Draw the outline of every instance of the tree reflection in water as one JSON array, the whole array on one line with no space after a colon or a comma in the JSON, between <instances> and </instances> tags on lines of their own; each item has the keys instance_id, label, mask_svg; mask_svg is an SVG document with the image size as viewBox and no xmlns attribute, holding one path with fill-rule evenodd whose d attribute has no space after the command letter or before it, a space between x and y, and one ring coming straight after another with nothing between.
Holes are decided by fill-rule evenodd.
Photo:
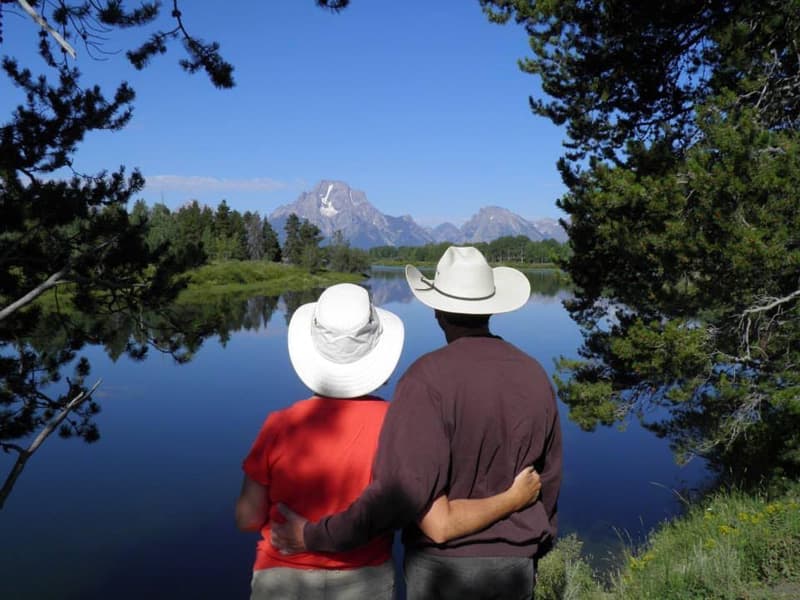
<instances>
[{"instance_id":1,"label":"tree reflection in water","mask_svg":"<svg viewBox=\"0 0 800 600\"><path fill-rule=\"evenodd\" d=\"M201 303L176 302L167 309L159 311L129 310L90 314L69 309L61 310L58 303L36 306L3 322L0 332L0 449L17 455L0 489L1 509L28 461L52 432L63 438L78 438L88 443L96 442L101 436L94 418L102 408L92 395L101 380L90 381L91 363L80 352L90 346L101 347L115 363L123 355L140 362L153 350L171 355L178 364L189 362L209 336L218 336L223 346L236 330L265 328L278 304L278 297L210 295ZM28 335L18 336L18 331L26 331Z\"/></svg>"},{"instance_id":2,"label":"tree reflection in water","mask_svg":"<svg viewBox=\"0 0 800 600\"><path fill-rule=\"evenodd\" d=\"M78 438L88 443L99 440L100 432L94 418L102 407L91 395L100 380L91 378L91 365L82 352L89 346L101 347L114 362L123 356L142 361L153 351L169 354L179 364L189 362L209 337L216 336L224 347L237 330L265 330L280 300L287 325L296 309L303 304L316 301L322 289L284 292L282 297L208 294L201 302L177 302L162 311L130 310L88 314L70 309L60 309L58 303L37 306L5 322L0 333L0 449L18 455L0 491L0 509L12 490L27 461L50 433L56 431L62 438ZM377 305L411 302L414 298L405 281L402 268L374 268L365 284ZM527 273L532 285L532 296L557 297L564 292L564 281L552 271L532 271ZM28 331L23 338L11 334L15 331Z\"/></svg>"}]
</instances>

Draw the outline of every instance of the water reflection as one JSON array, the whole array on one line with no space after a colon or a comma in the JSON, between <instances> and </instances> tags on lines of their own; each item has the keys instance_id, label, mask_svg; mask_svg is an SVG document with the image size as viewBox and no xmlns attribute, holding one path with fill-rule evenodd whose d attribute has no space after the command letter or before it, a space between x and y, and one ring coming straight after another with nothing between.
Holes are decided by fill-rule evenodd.
<instances>
[{"instance_id":1,"label":"water reflection","mask_svg":"<svg viewBox=\"0 0 800 600\"><path fill-rule=\"evenodd\" d=\"M414 297L405 280L404 273L404 267L373 266L366 286L371 290L373 301L380 305L391 303L407 303L412 301ZM524 272L531 284L531 295L530 302L544 302L555 301L559 302L569 295L569 284L567 279L560 271L549 269L533 269ZM429 276L433 276L435 270L430 267L420 269Z\"/></svg>"},{"instance_id":2,"label":"water reflection","mask_svg":"<svg viewBox=\"0 0 800 600\"><path fill-rule=\"evenodd\" d=\"M280 309L287 324L295 310L303 304L316 301L321 293L322 288L285 292L279 297L255 296L249 297L236 294L214 296L197 303L180 303L175 305L172 310L174 320L179 323L196 338L218 335L223 343L227 341L232 333L241 330L251 331L267 327L274 311ZM363 284L369 290L375 304L381 306L391 304L406 304L413 301L414 297L405 280L403 267L384 267L378 266L371 269L370 276ZM530 270L525 273L531 283L531 296L529 302L534 303L560 302L570 294L563 278L556 270Z\"/></svg>"},{"instance_id":3,"label":"water reflection","mask_svg":"<svg viewBox=\"0 0 800 600\"><path fill-rule=\"evenodd\" d=\"M152 316L150 336L164 340L179 325L187 330L179 340L191 360L177 367L170 354L153 353L144 361L133 360L125 351L133 336L130 322L112 321L96 326L106 334L103 344L83 348L103 382L102 411L95 417L104 437L93 446L53 439L35 457L0 516L4 576L0 580L0 598L136 598L160 590L174 597L210 598L247 597L255 538L235 531L231 510L241 479L240 463L266 414L310 394L293 374L286 348L286 327L294 309L317 298L321 289L272 297L213 296L199 303L178 303L168 316ZM627 539L639 540L656 524L680 511L681 503L671 490L694 486L705 474L699 462L681 470L675 465L667 443L632 422L625 433L609 427L585 433L569 421L567 409L561 405L565 452L565 475L559 506L561 532L577 532L597 559L605 559ZM570 292L552 274L531 271L532 296L526 308L492 318L493 330L536 358L552 373L554 357L574 356L583 338L560 303ZM377 303L400 315L406 326L406 344L395 374L379 393L389 399L399 376L419 356L445 343L429 309L411 297L401 269L376 269L365 283ZM43 327L39 344L63 344ZM0 469L7 469L9 457L0 452ZM47 565L47 577L41 577L41 565Z\"/></svg>"}]
</instances>

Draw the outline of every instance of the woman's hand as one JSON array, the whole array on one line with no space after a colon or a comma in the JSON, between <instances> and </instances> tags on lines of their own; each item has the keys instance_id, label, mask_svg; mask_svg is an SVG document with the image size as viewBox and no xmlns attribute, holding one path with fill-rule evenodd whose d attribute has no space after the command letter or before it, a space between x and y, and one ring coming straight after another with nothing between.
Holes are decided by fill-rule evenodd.
<instances>
[{"instance_id":1,"label":"woman's hand","mask_svg":"<svg viewBox=\"0 0 800 600\"><path fill-rule=\"evenodd\" d=\"M524 508L535 502L539 495L541 488L541 482L540 477L533 467L529 466L522 470L515 478L507 492L513 498L517 510Z\"/></svg>"}]
</instances>

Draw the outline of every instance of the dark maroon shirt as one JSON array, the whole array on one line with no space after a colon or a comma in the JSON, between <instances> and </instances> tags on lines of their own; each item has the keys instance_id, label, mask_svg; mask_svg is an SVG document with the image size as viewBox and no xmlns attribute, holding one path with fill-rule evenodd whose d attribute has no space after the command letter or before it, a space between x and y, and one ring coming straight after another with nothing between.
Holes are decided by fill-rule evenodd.
<instances>
[{"instance_id":1,"label":"dark maroon shirt","mask_svg":"<svg viewBox=\"0 0 800 600\"><path fill-rule=\"evenodd\" d=\"M305 545L312 551L343 551L359 545L386 531L403 527L405 548L422 548L433 553L448 556L534 556L549 545L557 532L557 505L562 469L561 431L555 395L544 370L538 362L509 343L494 336L460 337L446 346L419 358L400 379L383 425L373 471L373 481L346 511L306 525L304 532ZM438 496L446 492L451 499L488 497L508 489L518 471L533 464L542 477L541 497L536 503L474 534L437 546L418 529L416 523Z\"/></svg>"}]
</instances>

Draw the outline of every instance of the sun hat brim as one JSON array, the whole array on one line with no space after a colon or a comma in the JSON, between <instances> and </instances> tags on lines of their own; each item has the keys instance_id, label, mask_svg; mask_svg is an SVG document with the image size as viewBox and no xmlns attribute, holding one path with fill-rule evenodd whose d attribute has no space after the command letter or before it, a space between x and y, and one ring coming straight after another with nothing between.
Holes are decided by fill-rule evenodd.
<instances>
[{"instance_id":1,"label":"sun hat brim","mask_svg":"<svg viewBox=\"0 0 800 600\"><path fill-rule=\"evenodd\" d=\"M518 270L508 267L496 267L492 269L495 288L494 294L488 298L473 300L457 298L444 294L430 285L419 269L410 264L405 267L406 280L413 294L424 304L432 308L451 313L466 314L496 314L514 311L524 305L530 298L530 283L526 276Z\"/></svg>"},{"instance_id":2,"label":"sun hat brim","mask_svg":"<svg viewBox=\"0 0 800 600\"><path fill-rule=\"evenodd\" d=\"M318 395L340 398L354 398L373 392L387 381L396 367L402 350L404 338L404 327L400 317L386 310L374 307L383 330L377 343L365 356L351 363L336 363L324 357L316 348L312 339L311 330L315 312L316 302L303 305L294 312L288 327L288 347L290 360L298 376L305 385Z\"/></svg>"}]
</instances>

